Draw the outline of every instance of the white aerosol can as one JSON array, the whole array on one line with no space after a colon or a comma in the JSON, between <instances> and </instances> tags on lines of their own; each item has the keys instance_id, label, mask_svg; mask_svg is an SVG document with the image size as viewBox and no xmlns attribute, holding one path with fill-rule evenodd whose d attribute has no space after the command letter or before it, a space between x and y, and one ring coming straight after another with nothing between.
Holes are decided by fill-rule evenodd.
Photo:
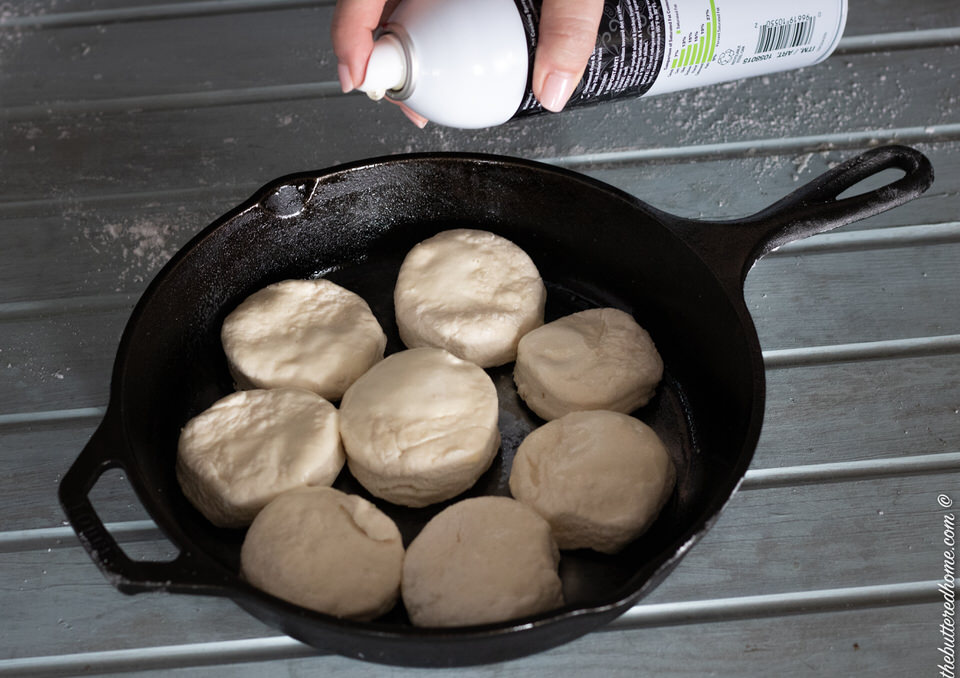
<instances>
[{"instance_id":1,"label":"white aerosol can","mask_svg":"<svg viewBox=\"0 0 960 678\"><path fill-rule=\"evenodd\" d=\"M606 0L596 44L583 76L566 106L570 108L614 99L652 95L812 65L830 56L841 38L847 14L847 0L765 0ZM462 128L479 128L497 125L515 117L543 111L531 90L533 57L537 42L541 0L402 0L377 37L361 89L374 98L389 96L437 124Z\"/></svg>"}]
</instances>

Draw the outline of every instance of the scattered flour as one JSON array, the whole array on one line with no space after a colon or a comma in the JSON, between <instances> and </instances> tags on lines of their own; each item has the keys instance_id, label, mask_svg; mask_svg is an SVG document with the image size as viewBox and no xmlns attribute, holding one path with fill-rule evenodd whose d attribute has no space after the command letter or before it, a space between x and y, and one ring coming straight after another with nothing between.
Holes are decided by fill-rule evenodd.
<instances>
[{"instance_id":1,"label":"scattered flour","mask_svg":"<svg viewBox=\"0 0 960 678\"><path fill-rule=\"evenodd\" d=\"M166 215L155 218L144 216L133 217L129 222L109 222L99 226L82 226L74 238L75 242L84 242L96 253L110 259L105 265L117 272L115 291L122 292L141 287L141 283L147 282L172 256L197 228L196 220L181 206L174 215ZM74 218L89 222L89 217L74 213Z\"/></svg>"},{"instance_id":2,"label":"scattered flour","mask_svg":"<svg viewBox=\"0 0 960 678\"><path fill-rule=\"evenodd\" d=\"M20 17L39 16L45 14L56 5L56 1L40 3L28 1L24 2L0 2L0 67L16 60L17 53L26 36L32 33L37 29L15 23Z\"/></svg>"},{"instance_id":3,"label":"scattered flour","mask_svg":"<svg viewBox=\"0 0 960 678\"><path fill-rule=\"evenodd\" d=\"M795 170L792 176L793 181L796 182L800 180L802 174L806 172L809 167L810 163L814 156L814 153L807 153L793 159Z\"/></svg>"}]
</instances>

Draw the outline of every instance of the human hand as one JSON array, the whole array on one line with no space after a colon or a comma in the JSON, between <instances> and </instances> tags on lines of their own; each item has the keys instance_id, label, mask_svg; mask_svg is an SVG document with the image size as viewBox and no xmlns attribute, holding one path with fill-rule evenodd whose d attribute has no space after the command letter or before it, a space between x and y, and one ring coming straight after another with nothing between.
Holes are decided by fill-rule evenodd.
<instances>
[{"instance_id":1,"label":"human hand","mask_svg":"<svg viewBox=\"0 0 960 678\"><path fill-rule=\"evenodd\" d=\"M334 51L338 61L338 76L343 93L350 91L363 82L368 61L374 45L373 36L375 30L393 11L400 0L338 0L335 9L331 29ZM401 103L392 101L397 104L406 116L419 128L423 128L428 121Z\"/></svg>"},{"instance_id":2,"label":"human hand","mask_svg":"<svg viewBox=\"0 0 960 678\"><path fill-rule=\"evenodd\" d=\"M544 0L541 11L539 44L535 56L532 83L534 93L545 109L555 112L562 110L580 79L594 47L604 4L604 0ZM337 0L331 30L334 50L338 60L338 75L342 90L347 93L363 81L368 60L373 49L373 32L392 12L400 0ZM419 127L423 128L427 120L403 105L399 104L405 115Z\"/></svg>"}]
</instances>

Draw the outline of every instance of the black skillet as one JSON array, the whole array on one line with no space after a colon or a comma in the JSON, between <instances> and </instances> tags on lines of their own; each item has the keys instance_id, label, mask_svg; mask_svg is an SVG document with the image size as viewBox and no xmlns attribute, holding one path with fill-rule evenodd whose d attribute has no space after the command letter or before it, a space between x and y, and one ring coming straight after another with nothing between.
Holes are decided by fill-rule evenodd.
<instances>
[{"instance_id":1,"label":"black skillet","mask_svg":"<svg viewBox=\"0 0 960 678\"><path fill-rule=\"evenodd\" d=\"M756 259L779 245L871 216L917 197L933 182L930 162L915 149L891 146L874 149L840 165L754 216L723 223L698 222L665 214L614 188L578 174L542 164L496 156L441 154L390 157L279 179L199 234L166 265L142 296L124 332L113 371L110 402L104 420L60 484L60 501L81 542L108 579L123 592L164 591L229 597L269 625L318 648L378 662L406 665L463 665L504 660L558 645L610 621L655 587L714 522L745 474L759 437L764 406L764 368L756 331L743 301L742 284ZM656 399L635 414L655 428L667 444L678 468L678 489L651 530L615 557L580 551L565 553L560 566L567 606L554 611L506 623L446 630L416 629L409 624L402 606L374 623L347 622L300 608L253 589L237 576L242 531L215 529L184 499L174 475L176 441L183 423L233 389L218 336L223 317L250 293L277 280L324 275L367 298L389 337L388 352L401 350L393 316L392 289L402 256L418 241L451 226L488 229L512 240L532 256L548 286L547 320L590 307L615 306L632 313L652 334L667 367ZM99 476L111 467L121 467L156 524L181 551L173 562L134 562L122 552L93 509L87 495ZM490 370L500 396L503 445L497 462L466 495L508 493L506 482L515 448L529 430L542 423L516 398L509 366ZM441 506L407 510L376 500L397 521L407 543ZM839 200L840 193L889 167L906 175L881 188ZM369 497L344 470L336 486Z\"/></svg>"}]
</instances>

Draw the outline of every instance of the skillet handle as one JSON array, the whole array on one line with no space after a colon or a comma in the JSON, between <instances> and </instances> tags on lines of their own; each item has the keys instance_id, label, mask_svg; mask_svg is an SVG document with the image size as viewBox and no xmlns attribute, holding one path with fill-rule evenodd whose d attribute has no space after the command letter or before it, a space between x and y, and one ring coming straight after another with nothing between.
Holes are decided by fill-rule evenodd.
<instances>
[{"instance_id":1,"label":"skillet handle","mask_svg":"<svg viewBox=\"0 0 960 678\"><path fill-rule=\"evenodd\" d=\"M129 558L106 528L89 499L89 492L103 473L112 468L126 469L121 458L114 452L123 448L109 412L77 459L63 477L59 486L59 500L69 522L78 535L79 541L110 583L123 592L130 594L151 591L167 591L221 595L227 594L215 575L211 576L211 565L201 566L189 552L183 550L175 560L166 562L135 561Z\"/></svg>"},{"instance_id":2,"label":"skillet handle","mask_svg":"<svg viewBox=\"0 0 960 678\"><path fill-rule=\"evenodd\" d=\"M889 145L869 150L835 167L763 210L749 217L726 222L683 221L676 225L679 233L709 262L723 281L733 283L740 290L751 266L766 253L789 242L827 231L870 217L898 206L920 196L932 184L934 176L932 165L925 155L912 148L899 145ZM837 197L862 181L887 169L899 169L905 172L904 176L882 187L842 199Z\"/></svg>"}]
</instances>

